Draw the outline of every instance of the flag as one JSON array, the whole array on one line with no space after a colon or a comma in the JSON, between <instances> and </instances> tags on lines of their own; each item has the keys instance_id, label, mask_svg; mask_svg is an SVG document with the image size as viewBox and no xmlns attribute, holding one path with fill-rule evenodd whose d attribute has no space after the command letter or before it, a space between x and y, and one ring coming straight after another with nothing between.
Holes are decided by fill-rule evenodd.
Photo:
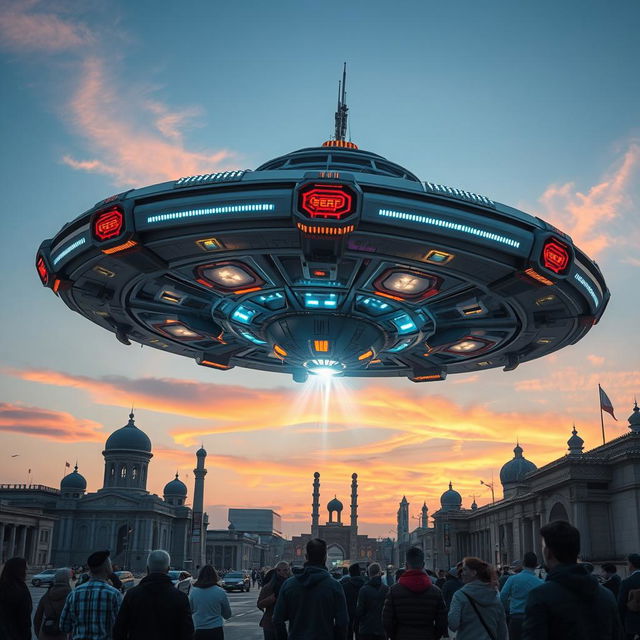
<instances>
[{"instance_id":1,"label":"flag","mask_svg":"<svg viewBox=\"0 0 640 640\"><path fill-rule=\"evenodd\" d=\"M70 468L70 466L71 466L69 462L65 462L65 466L66 468Z\"/></svg>"},{"instance_id":2,"label":"flag","mask_svg":"<svg viewBox=\"0 0 640 640\"><path fill-rule=\"evenodd\" d=\"M603 389L599 384L599 389L600 405L601 411L607 411L617 422L617 418L615 418L613 406L609 398Z\"/></svg>"}]
</instances>

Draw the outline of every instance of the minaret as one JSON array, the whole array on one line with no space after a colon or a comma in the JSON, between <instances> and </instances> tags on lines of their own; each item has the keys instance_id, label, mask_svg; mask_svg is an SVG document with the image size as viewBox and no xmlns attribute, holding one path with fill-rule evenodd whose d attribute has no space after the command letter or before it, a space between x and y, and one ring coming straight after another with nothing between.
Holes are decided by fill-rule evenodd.
<instances>
[{"instance_id":1,"label":"minaret","mask_svg":"<svg viewBox=\"0 0 640 640\"><path fill-rule=\"evenodd\" d=\"M425 529L428 528L428 508L425 501L423 504L421 511L421 527Z\"/></svg>"},{"instance_id":2,"label":"minaret","mask_svg":"<svg viewBox=\"0 0 640 640\"><path fill-rule=\"evenodd\" d=\"M357 535L358 531L357 522L357 507L358 509L357 500L357 473L352 473L351 494L350 535L350 559L352 563L358 560L358 544Z\"/></svg>"},{"instance_id":3,"label":"minaret","mask_svg":"<svg viewBox=\"0 0 640 640\"><path fill-rule=\"evenodd\" d=\"M574 424L573 426L572 435L567 442L568 446L568 455L573 456L582 455L584 447L584 440L579 436Z\"/></svg>"},{"instance_id":4,"label":"minaret","mask_svg":"<svg viewBox=\"0 0 640 640\"><path fill-rule=\"evenodd\" d=\"M197 460L197 465L194 471L195 482L194 487L192 531L192 571L194 575L197 568L203 566L205 563L206 542L205 537L206 533L205 529L204 506L204 479L207 472L205 465L205 461L207 453L203 446L196 452Z\"/></svg>"},{"instance_id":5,"label":"minaret","mask_svg":"<svg viewBox=\"0 0 640 640\"><path fill-rule=\"evenodd\" d=\"M397 524L398 536L398 541L401 542L403 537L408 534L409 530L409 519L408 515L409 509L409 504L405 496L403 496L398 512L398 520Z\"/></svg>"},{"instance_id":6,"label":"minaret","mask_svg":"<svg viewBox=\"0 0 640 640\"><path fill-rule=\"evenodd\" d=\"M319 535L319 521L320 499L320 480L319 482L320 475L318 471L314 473L313 491L312 498L313 496L312 511L312 521L311 534L313 538L317 538Z\"/></svg>"}]
</instances>

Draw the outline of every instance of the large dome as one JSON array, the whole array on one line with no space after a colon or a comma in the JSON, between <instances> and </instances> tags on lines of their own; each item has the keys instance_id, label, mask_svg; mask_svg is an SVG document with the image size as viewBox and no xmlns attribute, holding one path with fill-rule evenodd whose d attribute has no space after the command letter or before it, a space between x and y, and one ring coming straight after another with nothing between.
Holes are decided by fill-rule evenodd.
<instances>
[{"instance_id":1,"label":"large dome","mask_svg":"<svg viewBox=\"0 0 640 640\"><path fill-rule=\"evenodd\" d=\"M186 497L187 493L187 488L185 484L180 480L176 472L175 479L166 484L164 488L163 494L164 496L181 497Z\"/></svg>"},{"instance_id":2,"label":"large dome","mask_svg":"<svg viewBox=\"0 0 640 640\"><path fill-rule=\"evenodd\" d=\"M107 440L105 446L105 450L130 450L141 451L151 453L152 447L151 441L147 435L134 424L134 415L132 412L129 416L129 422L123 427L112 433Z\"/></svg>"},{"instance_id":3,"label":"large dome","mask_svg":"<svg viewBox=\"0 0 640 640\"><path fill-rule=\"evenodd\" d=\"M500 480L503 485L522 481L526 474L537 469L537 466L532 462L523 457L523 449L517 444L513 451L514 451L514 458L506 463L501 469L500 474Z\"/></svg>"},{"instance_id":4,"label":"large dome","mask_svg":"<svg viewBox=\"0 0 640 640\"><path fill-rule=\"evenodd\" d=\"M86 478L77 472L78 468L76 464L73 472L65 476L60 483L60 488L62 492L71 491L85 491L87 486Z\"/></svg>"},{"instance_id":5,"label":"large dome","mask_svg":"<svg viewBox=\"0 0 640 640\"><path fill-rule=\"evenodd\" d=\"M335 497L327 504L327 507L328 511L336 511L340 512L343 510L343 506L342 502Z\"/></svg>"},{"instance_id":6,"label":"large dome","mask_svg":"<svg viewBox=\"0 0 640 640\"><path fill-rule=\"evenodd\" d=\"M462 497L457 491L453 490L452 484L450 481L449 485L449 489L443 493L440 499L441 507L444 510L455 510L460 509L462 502Z\"/></svg>"}]
</instances>

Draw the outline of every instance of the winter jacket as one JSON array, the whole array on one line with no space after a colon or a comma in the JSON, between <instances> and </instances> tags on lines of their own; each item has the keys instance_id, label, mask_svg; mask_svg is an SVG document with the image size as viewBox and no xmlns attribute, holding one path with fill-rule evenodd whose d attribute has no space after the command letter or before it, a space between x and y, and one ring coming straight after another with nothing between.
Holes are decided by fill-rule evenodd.
<instances>
[{"instance_id":1,"label":"winter jacket","mask_svg":"<svg viewBox=\"0 0 640 640\"><path fill-rule=\"evenodd\" d=\"M48 617L59 621L61 612L64 607L67 596L71 593L71 587L68 585L53 585L39 601L34 618L33 628L39 640L66 640L67 634L62 632L57 635L48 635L41 631L42 624Z\"/></svg>"},{"instance_id":2,"label":"winter jacket","mask_svg":"<svg viewBox=\"0 0 640 640\"><path fill-rule=\"evenodd\" d=\"M448 623L450 630L457 631L456 640L489 640L492 636L486 632L479 615L493 634L493 640L507 640L508 636L505 612L497 591L491 584L476 580L466 584L460 589L454 593L448 615ZM476 612L469 598L472 598L478 611Z\"/></svg>"},{"instance_id":3,"label":"winter jacket","mask_svg":"<svg viewBox=\"0 0 640 640\"><path fill-rule=\"evenodd\" d=\"M446 632L446 610L441 591L433 585L428 575L422 570L406 570L397 583L390 587L384 603L382 619L385 631L391 640L439 640Z\"/></svg>"},{"instance_id":4,"label":"winter jacket","mask_svg":"<svg viewBox=\"0 0 640 640\"><path fill-rule=\"evenodd\" d=\"M127 592L120 608L113 630L113 640L193 640L194 628L187 596L175 588L167 573L149 573L138 585Z\"/></svg>"},{"instance_id":5,"label":"winter jacket","mask_svg":"<svg viewBox=\"0 0 640 640\"><path fill-rule=\"evenodd\" d=\"M289 640L322 640L345 639L348 622L348 615L343 587L328 572L324 567L309 564L305 564L303 571L295 574L282 585L274 610L272 619L280 640L282 623L289 621Z\"/></svg>"},{"instance_id":6,"label":"winter jacket","mask_svg":"<svg viewBox=\"0 0 640 640\"><path fill-rule=\"evenodd\" d=\"M32 600L28 588L24 582L0 585L0 638L10 640L31 640L31 622Z\"/></svg>"},{"instance_id":7,"label":"winter jacket","mask_svg":"<svg viewBox=\"0 0 640 640\"><path fill-rule=\"evenodd\" d=\"M356 618L356 611L358 596L359 592L365 583L364 577L360 576L345 576L339 581L344 590L349 620L350 628L353 628L354 622Z\"/></svg>"},{"instance_id":8,"label":"winter jacket","mask_svg":"<svg viewBox=\"0 0 640 640\"><path fill-rule=\"evenodd\" d=\"M640 589L640 572L634 572L620 583L620 587L618 595L618 607L622 624L624 629L627 634L640 633L640 613L636 612L631 612L627 607L628 595L630 590L636 589Z\"/></svg>"},{"instance_id":9,"label":"winter jacket","mask_svg":"<svg viewBox=\"0 0 640 640\"><path fill-rule=\"evenodd\" d=\"M270 580L261 588L257 601L257 607L264 612L258 625L264 629L274 630L273 613L279 592L285 580L275 573L275 577ZM280 628L280 635L285 638L287 637L285 625L281 623Z\"/></svg>"},{"instance_id":10,"label":"winter jacket","mask_svg":"<svg viewBox=\"0 0 640 640\"><path fill-rule=\"evenodd\" d=\"M377 575L370 579L359 591L356 610L356 617L358 621L358 631L360 635L375 635L384 636L385 632L382 622L382 611L386 596L389 590L387 586L382 583L381 575Z\"/></svg>"},{"instance_id":11,"label":"winter jacket","mask_svg":"<svg viewBox=\"0 0 640 640\"><path fill-rule=\"evenodd\" d=\"M610 590L616 599L617 600L619 593L622 579L616 572L607 579L602 583L602 586Z\"/></svg>"},{"instance_id":12,"label":"winter jacket","mask_svg":"<svg viewBox=\"0 0 640 640\"><path fill-rule=\"evenodd\" d=\"M463 584L460 579L451 577L447 577L445 582L442 588L442 593L445 604L448 610L449 610L454 593L461 588L462 588Z\"/></svg>"},{"instance_id":13,"label":"winter jacket","mask_svg":"<svg viewBox=\"0 0 640 640\"><path fill-rule=\"evenodd\" d=\"M528 596L522 630L522 640L618 640L621 633L621 626L615 601L611 592L598 584L596 577L589 574L580 564L560 564L549 573L545 582L531 591Z\"/></svg>"}]
</instances>

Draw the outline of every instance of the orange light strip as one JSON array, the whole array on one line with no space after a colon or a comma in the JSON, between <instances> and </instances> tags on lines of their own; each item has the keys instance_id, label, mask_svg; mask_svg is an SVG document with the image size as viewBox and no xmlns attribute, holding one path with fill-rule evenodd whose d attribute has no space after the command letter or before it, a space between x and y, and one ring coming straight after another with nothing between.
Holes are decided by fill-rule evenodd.
<instances>
[{"instance_id":1,"label":"orange light strip","mask_svg":"<svg viewBox=\"0 0 640 640\"><path fill-rule=\"evenodd\" d=\"M327 340L314 340L314 350L317 352L328 352L329 348L329 341Z\"/></svg>"},{"instance_id":2,"label":"orange light strip","mask_svg":"<svg viewBox=\"0 0 640 640\"><path fill-rule=\"evenodd\" d=\"M328 140L321 145L324 147L337 147L354 149L358 149L358 146L354 143L349 141L337 140Z\"/></svg>"},{"instance_id":3,"label":"orange light strip","mask_svg":"<svg viewBox=\"0 0 640 640\"><path fill-rule=\"evenodd\" d=\"M57 294L58 291L60 287L61 281L60 279L55 279L53 285L53 292Z\"/></svg>"},{"instance_id":4,"label":"orange light strip","mask_svg":"<svg viewBox=\"0 0 640 640\"><path fill-rule=\"evenodd\" d=\"M234 291L232 292L236 295L241 295L247 293L261 290L261 287L254 287L250 288Z\"/></svg>"},{"instance_id":5,"label":"orange light strip","mask_svg":"<svg viewBox=\"0 0 640 640\"><path fill-rule=\"evenodd\" d=\"M364 360L373 356L373 351L371 350L369 350L365 352L358 356L358 360Z\"/></svg>"},{"instance_id":6,"label":"orange light strip","mask_svg":"<svg viewBox=\"0 0 640 640\"><path fill-rule=\"evenodd\" d=\"M274 352L278 355L282 357L286 357L288 355L287 351L282 348L278 345L274 345Z\"/></svg>"},{"instance_id":7,"label":"orange light strip","mask_svg":"<svg viewBox=\"0 0 640 640\"><path fill-rule=\"evenodd\" d=\"M106 249L102 249L102 253L107 254L112 254L124 251L138 245L137 241L131 240L111 248Z\"/></svg>"},{"instance_id":8,"label":"orange light strip","mask_svg":"<svg viewBox=\"0 0 640 640\"><path fill-rule=\"evenodd\" d=\"M311 226L298 222L296 222L298 229L307 234L328 235L345 235L354 231L356 226L351 225L341 228L333 227Z\"/></svg>"},{"instance_id":9,"label":"orange light strip","mask_svg":"<svg viewBox=\"0 0 640 640\"><path fill-rule=\"evenodd\" d=\"M376 295L388 298L399 301L405 301L405 299L401 297L396 296L382 292L378 291L374 291L375 295Z\"/></svg>"},{"instance_id":10,"label":"orange light strip","mask_svg":"<svg viewBox=\"0 0 640 640\"><path fill-rule=\"evenodd\" d=\"M201 278L196 278L196 281L201 284L209 288L213 288L213 285L211 284L207 281Z\"/></svg>"},{"instance_id":11,"label":"orange light strip","mask_svg":"<svg viewBox=\"0 0 640 640\"><path fill-rule=\"evenodd\" d=\"M534 279L539 282L548 286L551 286L555 284L554 282L543 276L530 267L524 271L524 274Z\"/></svg>"},{"instance_id":12,"label":"orange light strip","mask_svg":"<svg viewBox=\"0 0 640 640\"><path fill-rule=\"evenodd\" d=\"M230 366L224 365L208 360L202 360L198 363L203 366L207 366L225 370L232 368Z\"/></svg>"},{"instance_id":13,"label":"orange light strip","mask_svg":"<svg viewBox=\"0 0 640 640\"><path fill-rule=\"evenodd\" d=\"M418 376L411 378L411 380L416 381L442 380L442 375L440 374L432 374L430 375Z\"/></svg>"}]
</instances>

